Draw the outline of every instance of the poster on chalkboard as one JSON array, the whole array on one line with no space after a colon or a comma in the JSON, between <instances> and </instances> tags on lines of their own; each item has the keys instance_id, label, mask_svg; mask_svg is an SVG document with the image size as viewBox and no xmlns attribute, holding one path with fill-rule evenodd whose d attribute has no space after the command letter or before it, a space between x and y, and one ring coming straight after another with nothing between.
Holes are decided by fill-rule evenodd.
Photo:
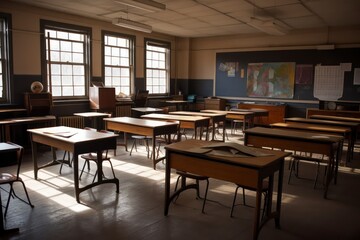
<instances>
[{"instance_id":1,"label":"poster on chalkboard","mask_svg":"<svg viewBox=\"0 0 360 240\"><path fill-rule=\"evenodd\" d=\"M293 98L294 94L295 70L295 62L271 62L269 63L249 63L247 70L247 96L252 97L284 98Z\"/></svg>"}]
</instances>

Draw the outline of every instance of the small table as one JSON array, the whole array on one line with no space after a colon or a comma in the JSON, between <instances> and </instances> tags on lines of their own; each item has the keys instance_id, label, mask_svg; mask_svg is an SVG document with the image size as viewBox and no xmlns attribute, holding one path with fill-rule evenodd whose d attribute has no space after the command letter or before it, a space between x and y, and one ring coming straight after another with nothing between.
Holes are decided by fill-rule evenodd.
<instances>
[{"instance_id":1,"label":"small table","mask_svg":"<svg viewBox=\"0 0 360 240\"><path fill-rule=\"evenodd\" d=\"M56 124L56 117L51 115L47 116L24 117L5 119L0 120L0 127L1 131L5 133L5 141L12 141L11 136L11 127L21 125L31 125L38 126L38 124L43 124L44 127L53 126L57 125Z\"/></svg>"},{"instance_id":2,"label":"small table","mask_svg":"<svg viewBox=\"0 0 360 240\"><path fill-rule=\"evenodd\" d=\"M73 153L74 169L74 180L76 201L80 203L79 196L81 192L98 185L106 183L112 183L116 184L116 192L119 193L119 181L117 178L111 179L103 179L102 162L102 151L109 149L116 149L117 143L117 134L110 134L63 126L33 129L29 130L32 148L32 155L34 167L34 178L38 179L38 171L43 168L60 163L55 160L44 165L38 167L37 150L37 145L42 144L50 146L53 148L61 149ZM90 152L96 152L98 161L97 162L97 180L98 181L83 187L79 186L78 154L89 153Z\"/></svg>"},{"instance_id":3,"label":"small table","mask_svg":"<svg viewBox=\"0 0 360 240\"><path fill-rule=\"evenodd\" d=\"M174 111L176 112L171 112L168 114L176 115L195 116L209 117L211 119L212 129L212 140L215 140L215 128L216 124L220 125L220 123L222 123L222 127L223 137L222 141L225 141L225 128L226 122L225 124L226 118L226 114L220 113L214 113L200 112L182 111Z\"/></svg>"},{"instance_id":4,"label":"small table","mask_svg":"<svg viewBox=\"0 0 360 240\"><path fill-rule=\"evenodd\" d=\"M193 139L172 144L165 147L166 153L165 191L164 216L168 215L169 205L176 196L176 193L170 197L170 176L172 168L178 170L231 182L256 189L256 203L253 230L253 239L257 239L260 230L265 223L273 217L277 228L280 228L280 218L283 180L284 162L284 158L291 154L286 152L267 150L257 150L266 153L270 153L270 156L262 157L228 157L211 155L191 152L190 149L197 148L210 144L207 142ZM263 220L260 220L261 204L261 197L263 186L263 179L269 178L268 202L266 208L266 214ZM278 172L278 179L276 211L272 212L272 202L274 179L275 172Z\"/></svg>"},{"instance_id":5,"label":"small table","mask_svg":"<svg viewBox=\"0 0 360 240\"><path fill-rule=\"evenodd\" d=\"M338 163L341 157L343 141L344 138L340 136L333 136L310 132L304 132L286 129L278 129L258 127L253 128L244 131L244 144L257 147L269 147L288 150L299 151L322 154L329 156L326 178L324 194L324 198L327 198L328 188L333 177L336 185L338 165Z\"/></svg>"},{"instance_id":6,"label":"small table","mask_svg":"<svg viewBox=\"0 0 360 240\"><path fill-rule=\"evenodd\" d=\"M189 102L185 100L166 100L168 101L164 101L169 104L177 106L176 107L176 111L182 110L186 110L185 109Z\"/></svg>"},{"instance_id":7,"label":"small table","mask_svg":"<svg viewBox=\"0 0 360 240\"><path fill-rule=\"evenodd\" d=\"M193 116L162 114L153 113L151 114L147 114L142 116L142 118L157 120L168 121L179 121L180 123L180 128L187 129L194 129L194 137L196 140L197 136L197 131L200 127L200 131L199 138L202 139L203 128L206 128L206 135L205 139L208 140L208 129L210 121L210 117ZM179 138L180 140L180 135Z\"/></svg>"},{"instance_id":8,"label":"small table","mask_svg":"<svg viewBox=\"0 0 360 240\"><path fill-rule=\"evenodd\" d=\"M116 118L108 118L104 119L106 127L106 129L111 130L119 131L120 132L124 132L124 145L127 152L127 133L131 133L146 136L152 136L152 147L153 151L152 152L153 168L156 169L156 164L165 158L156 159L155 149L155 145L156 141L155 140L156 136L161 135L168 135L172 134L177 133L178 128L178 124L171 122L166 122L149 120L136 118L126 117L118 117ZM167 138L170 139L170 137Z\"/></svg>"},{"instance_id":9,"label":"small table","mask_svg":"<svg viewBox=\"0 0 360 240\"><path fill-rule=\"evenodd\" d=\"M74 113L73 115L82 117L83 119L84 117L84 122L86 127L89 127L97 129L98 131L102 129L103 129L103 121L102 121L105 117L109 117L112 115L108 113L92 112L83 112L81 113ZM90 121L90 125L89 123Z\"/></svg>"},{"instance_id":10,"label":"small table","mask_svg":"<svg viewBox=\"0 0 360 240\"><path fill-rule=\"evenodd\" d=\"M360 126L360 119L358 123L354 122L338 121L321 119L303 118L295 117L291 117L293 118L284 118L285 122L295 122L311 124L317 124L322 126L326 125L330 126L341 127L350 128L351 132L351 134L350 132L351 138L349 139L348 146L347 161L349 161L353 159L354 151L354 147L356 140L357 134L357 130Z\"/></svg>"},{"instance_id":11,"label":"small table","mask_svg":"<svg viewBox=\"0 0 360 240\"><path fill-rule=\"evenodd\" d=\"M247 129L246 128L246 123L249 123L249 127L253 127L255 113L254 112L246 111L232 111L214 110L201 110L201 112L209 112L222 114L226 114L226 118L230 120L239 120L243 121L243 130Z\"/></svg>"},{"instance_id":12,"label":"small table","mask_svg":"<svg viewBox=\"0 0 360 240\"><path fill-rule=\"evenodd\" d=\"M19 149L19 148L13 145L7 143L1 142L0 145L0 156L2 159L4 154L14 153L14 157L16 157L16 153ZM0 205L0 231L0 236L3 235L14 233L18 233L19 232L19 228L7 229L5 229L4 223L2 206ZM0 204L1 204L2 203L1 196L1 190L0 192Z\"/></svg>"},{"instance_id":13,"label":"small table","mask_svg":"<svg viewBox=\"0 0 360 240\"><path fill-rule=\"evenodd\" d=\"M348 143L347 156L347 160L350 160L352 153L352 135L351 128L349 127L330 125L324 125L316 123L308 123L300 122L288 121L285 123L273 123L269 125L273 128L292 129L294 130L310 132L326 134L343 136L344 138L348 139L349 145Z\"/></svg>"}]
</instances>

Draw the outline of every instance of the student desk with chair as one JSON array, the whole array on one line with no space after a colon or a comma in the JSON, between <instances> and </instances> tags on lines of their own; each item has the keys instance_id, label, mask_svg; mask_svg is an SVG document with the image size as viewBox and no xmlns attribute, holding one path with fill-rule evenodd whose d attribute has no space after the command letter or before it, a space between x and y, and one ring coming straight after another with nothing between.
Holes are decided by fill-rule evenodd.
<instances>
[{"instance_id":1,"label":"student desk with chair","mask_svg":"<svg viewBox=\"0 0 360 240\"><path fill-rule=\"evenodd\" d=\"M222 126L222 131L223 135L222 139L223 143L225 141L226 121L226 114L222 113L214 113L201 112L181 111L174 111L176 112L171 112L168 114L176 115L195 116L208 117L211 119L212 131L212 140L215 140L216 126L216 125L221 126Z\"/></svg>"},{"instance_id":2,"label":"student desk with chair","mask_svg":"<svg viewBox=\"0 0 360 240\"><path fill-rule=\"evenodd\" d=\"M153 149L151 157L153 162L153 168L156 169L156 164L165 158L160 158L156 159L156 155L154 150L156 142L156 136L162 135L166 135L170 136L172 134L178 134L178 124L173 122L156 121L152 120L135 118L129 117L118 117L114 118L104 118L106 129L125 133L124 134L124 146L127 151L127 133L136 134L146 136L152 136L152 149ZM167 138L170 139L170 137Z\"/></svg>"},{"instance_id":3,"label":"student desk with chair","mask_svg":"<svg viewBox=\"0 0 360 240\"><path fill-rule=\"evenodd\" d=\"M327 172L325 181L324 198L327 198L327 195L330 182L331 182L333 178L336 185L337 177L338 164L341 158L343 142L344 138L340 136L334 136L312 132L299 131L287 129L282 129L258 127L252 128L244 131L244 144L247 145L257 147L267 147L285 150L305 152L321 154L328 156Z\"/></svg>"},{"instance_id":4,"label":"student desk with chair","mask_svg":"<svg viewBox=\"0 0 360 240\"><path fill-rule=\"evenodd\" d=\"M34 178L38 180L38 171L43 168L60 163L53 159L53 161L41 166L38 166L37 149L39 144L43 144L51 147L54 149L59 149L74 153L73 154L74 168L74 179L76 202L80 202L79 196L81 192L98 185L106 183L114 183L116 186L116 192L119 193L119 181L117 178L111 179L103 179L102 162L102 151L109 149L116 149L117 143L117 134L110 134L69 127L57 126L56 127L29 129L30 137L32 148L32 156L34 167ZM81 187L79 184L79 170L78 163L79 165L78 155L84 153L88 153L91 152L97 152L97 182Z\"/></svg>"},{"instance_id":5,"label":"student desk with chair","mask_svg":"<svg viewBox=\"0 0 360 240\"><path fill-rule=\"evenodd\" d=\"M274 218L276 227L280 228L280 218L283 180L284 162L284 158L291 154L285 152L260 149L255 150L263 153L267 153L267 156L255 157L251 156L243 157L236 157L232 156L228 157L212 155L197 150L193 151L192 149L198 149L215 143L192 139L165 146L166 152L165 192L164 216L168 216L169 206L179 192L175 192L172 196L170 192L170 181L171 169L175 169L181 171L199 175L205 176L238 184L256 189L256 203L253 227L253 239L257 239L261 228L268 220ZM278 173L277 195L276 208L274 212L272 209L272 200L268 201L265 212L265 216L262 220L260 219L261 205L261 197L264 181L264 179L268 179L269 183L268 198L272 199L274 183L274 173Z\"/></svg>"}]
</instances>

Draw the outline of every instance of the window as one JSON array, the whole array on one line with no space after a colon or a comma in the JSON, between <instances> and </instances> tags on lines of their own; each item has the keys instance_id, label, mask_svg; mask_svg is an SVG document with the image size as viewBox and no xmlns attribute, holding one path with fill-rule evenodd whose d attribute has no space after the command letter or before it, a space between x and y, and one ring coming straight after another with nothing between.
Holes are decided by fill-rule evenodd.
<instances>
[{"instance_id":1,"label":"window","mask_svg":"<svg viewBox=\"0 0 360 240\"><path fill-rule=\"evenodd\" d=\"M104 64L103 62L104 70L104 82L105 86L110 87L115 87L115 94L123 93L130 96L132 87L133 71L134 47L135 38L130 36L121 35L113 33L104 32L103 35L104 47L103 45L104 57Z\"/></svg>"},{"instance_id":2,"label":"window","mask_svg":"<svg viewBox=\"0 0 360 240\"><path fill-rule=\"evenodd\" d=\"M5 103L10 101L10 44L10 32L8 31L10 23L10 15L0 13L0 103Z\"/></svg>"},{"instance_id":3,"label":"window","mask_svg":"<svg viewBox=\"0 0 360 240\"><path fill-rule=\"evenodd\" d=\"M88 89L90 74L90 43L91 29L77 26L46 21L41 21L42 31L44 34L42 55L43 53L43 71L47 72L42 76L46 76L46 82L48 91L51 92L54 98L68 99L85 98L88 94Z\"/></svg>"},{"instance_id":4,"label":"window","mask_svg":"<svg viewBox=\"0 0 360 240\"><path fill-rule=\"evenodd\" d=\"M146 62L145 66L146 70L146 90L148 90L150 94L166 94L169 92L170 66L170 43L167 43L150 40L145 40L146 51L145 52L146 58Z\"/></svg>"}]
</instances>

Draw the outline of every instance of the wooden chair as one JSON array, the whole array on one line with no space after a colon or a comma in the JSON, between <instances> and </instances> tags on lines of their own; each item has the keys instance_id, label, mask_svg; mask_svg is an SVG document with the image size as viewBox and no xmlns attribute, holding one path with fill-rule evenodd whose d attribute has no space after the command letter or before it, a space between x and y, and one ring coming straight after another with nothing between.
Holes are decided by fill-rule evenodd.
<instances>
[{"instance_id":1,"label":"wooden chair","mask_svg":"<svg viewBox=\"0 0 360 240\"><path fill-rule=\"evenodd\" d=\"M182 171L177 170L176 173L180 176L178 176L174 191L176 192L178 191L177 197L183 191L187 189L193 188L195 189L197 194L197 198L202 199L203 199L202 212L203 214L204 212L205 206L207 198L208 189L209 185L209 179L207 176L203 176ZM199 181L201 181L204 180L206 181L206 188L205 190L204 197L201 197L200 194ZM193 179L197 183L193 184L186 184L186 178ZM177 190L177 189L179 182L180 181L181 181L181 185L179 190Z\"/></svg>"},{"instance_id":2,"label":"wooden chair","mask_svg":"<svg viewBox=\"0 0 360 240\"><path fill-rule=\"evenodd\" d=\"M16 165L17 163L17 169L15 174L6 172L1 172L0 175L0 185L10 184L10 189L8 198L5 209L4 216L5 217L6 217L10 201L10 199L15 197L27 204L33 208L34 206L31 202L25 185L23 181L20 176L20 172L24 150L23 147L14 143L9 142L7 143L19 148L16 152L16 161L7 161L3 159L1 159L2 163L6 163L6 165L2 164L3 167L7 166ZM21 198L16 194L14 190L13 185L16 182L20 182L22 185L27 198L27 201Z\"/></svg>"},{"instance_id":3,"label":"wooden chair","mask_svg":"<svg viewBox=\"0 0 360 240\"><path fill-rule=\"evenodd\" d=\"M246 199L245 190L257 191L256 190L255 188L246 187L238 184L237 185L235 192L231 209L230 217L233 217L233 213L236 201L238 190L240 188L242 188L243 206L248 206L246 203ZM264 179L262 192L264 196L264 201L262 217L264 217L265 212L268 201L268 181Z\"/></svg>"},{"instance_id":4,"label":"wooden chair","mask_svg":"<svg viewBox=\"0 0 360 240\"><path fill-rule=\"evenodd\" d=\"M90 170L90 161L92 161L96 163L98 163L97 154L96 152L92 152L90 153L82 154L80 157L85 160L79 178L80 181L81 179L81 177L84 171L86 164L88 165L88 170ZM108 161L110 164L113 176L114 179L115 177L115 175L112 163L111 162L111 158L109 154L108 155L109 150L105 150L102 154L102 158L101 161ZM99 132L111 134L113 134L114 133L104 130L100 130ZM96 171L92 182L94 182L97 175L97 170ZM114 155L116 155L116 149L114 149ZM105 176L103 173L103 177L105 178ZM90 130L89 128L88 130Z\"/></svg>"},{"instance_id":5,"label":"wooden chair","mask_svg":"<svg viewBox=\"0 0 360 240\"><path fill-rule=\"evenodd\" d=\"M147 154L148 159L150 156L150 152L149 141L151 141L152 137L153 136L136 135L132 135L131 138L133 139L133 143L129 154L131 155L134 148L137 153L137 145L141 143L143 141L146 148Z\"/></svg>"}]
</instances>

